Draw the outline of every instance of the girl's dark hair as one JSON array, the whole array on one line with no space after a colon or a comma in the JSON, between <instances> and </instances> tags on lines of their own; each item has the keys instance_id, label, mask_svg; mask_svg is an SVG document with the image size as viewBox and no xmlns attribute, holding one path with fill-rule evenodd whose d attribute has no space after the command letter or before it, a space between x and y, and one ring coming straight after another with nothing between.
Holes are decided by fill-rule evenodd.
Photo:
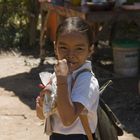
<instances>
[{"instance_id":1,"label":"girl's dark hair","mask_svg":"<svg viewBox=\"0 0 140 140\"><path fill-rule=\"evenodd\" d=\"M70 17L66 19L58 26L56 33L56 41L57 43L58 36L63 33L69 33L75 31L77 31L86 35L88 40L89 40L89 44L90 46L93 45L93 33L91 28L89 24L84 20L79 17Z\"/></svg>"}]
</instances>

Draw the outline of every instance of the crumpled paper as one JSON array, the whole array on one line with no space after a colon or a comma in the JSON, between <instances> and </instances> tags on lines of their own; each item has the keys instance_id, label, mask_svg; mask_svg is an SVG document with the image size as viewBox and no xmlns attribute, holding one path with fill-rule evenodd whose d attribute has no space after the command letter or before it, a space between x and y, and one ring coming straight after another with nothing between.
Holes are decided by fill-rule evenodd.
<instances>
[{"instance_id":1,"label":"crumpled paper","mask_svg":"<svg viewBox=\"0 0 140 140\"><path fill-rule=\"evenodd\" d=\"M51 73L47 72L41 72L40 74L39 72L39 76L41 80L41 81L44 86L51 85L51 94L45 94L44 96L43 111L44 114L46 118L45 129L46 130L44 130L47 135L51 135L52 133L51 119L51 115L55 112L56 108L56 96L57 98L56 94L57 96L56 91L57 87L56 84L55 75Z\"/></svg>"}]
</instances>

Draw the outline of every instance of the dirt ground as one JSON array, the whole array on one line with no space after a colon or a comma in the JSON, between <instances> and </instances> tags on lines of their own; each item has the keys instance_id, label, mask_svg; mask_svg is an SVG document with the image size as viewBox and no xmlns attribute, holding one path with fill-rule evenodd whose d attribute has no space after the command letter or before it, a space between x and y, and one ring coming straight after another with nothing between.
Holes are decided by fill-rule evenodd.
<instances>
[{"instance_id":1,"label":"dirt ground","mask_svg":"<svg viewBox=\"0 0 140 140\"><path fill-rule=\"evenodd\" d=\"M50 71L52 70L52 67L46 63L46 65L42 66L39 65L39 59L32 56L24 56L19 53L12 52L14 53L2 54L0 56L0 130L0 140L48 140L48 136L43 133L43 122L39 120L36 116L35 109L35 99L38 94L40 90L38 87L38 85L40 82L38 75L38 73L45 70ZM106 101L111 107L118 117L124 126L124 136L119 137L119 140L140 140L140 96L137 91L137 82L139 77L137 76L134 78L114 78L113 82L114 82L113 86L112 86L105 91L111 93L109 94L104 93L103 96ZM51 63L53 58L49 57L50 58L46 58L46 61Z\"/></svg>"}]
</instances>

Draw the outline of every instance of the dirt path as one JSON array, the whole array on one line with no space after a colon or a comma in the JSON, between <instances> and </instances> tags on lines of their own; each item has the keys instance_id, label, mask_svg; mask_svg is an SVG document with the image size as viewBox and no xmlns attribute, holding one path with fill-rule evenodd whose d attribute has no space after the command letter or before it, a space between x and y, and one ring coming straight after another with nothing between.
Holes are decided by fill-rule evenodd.
<instances>
[{"instance_id":1,"label":"dirt path","mask_svg":"<svg viewBox=\"0 0 140 140\"><path fill-rule=\"evenodd\" d=\"M0 70L0 129L1 127L0 134L0 140L48 140L47 136L43 134L43 122L39 120L36 116L35 111L35 97L36 97L39 90L37 86L39 82L38 76L38 72L41 70L37 68L39 63L39 59L35 59L31 57L26 57L18 55L20 54L9 55L5 54L7 55L0 55L0 65L1 63ZM121 137L120 136L120 140L139 140L139 138L134 137L132 133L128 134L129 133L125 133L125 135Z\"/></svg>"}]
</instances>

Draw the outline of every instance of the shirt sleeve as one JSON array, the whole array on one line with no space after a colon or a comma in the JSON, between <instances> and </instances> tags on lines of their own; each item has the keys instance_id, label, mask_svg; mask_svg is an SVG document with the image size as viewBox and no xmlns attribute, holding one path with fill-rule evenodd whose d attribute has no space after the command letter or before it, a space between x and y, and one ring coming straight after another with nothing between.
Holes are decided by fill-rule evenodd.
<instances>
[{"instance_id":1,"label":"shirt sleeve","mask_svg":"<svg viewBox=\"0 0 140 140\"><path fill-rule=\"evenodd\" d=\"M71 98L73 102L78 102L82 104L88 111L93 112L97 110L97 108L99 100L99 87L97 79L90 73L89 72L85 72L85 73L80 74L77 78L74 84L72 89Z\"/></svg>"}]
</instances>

